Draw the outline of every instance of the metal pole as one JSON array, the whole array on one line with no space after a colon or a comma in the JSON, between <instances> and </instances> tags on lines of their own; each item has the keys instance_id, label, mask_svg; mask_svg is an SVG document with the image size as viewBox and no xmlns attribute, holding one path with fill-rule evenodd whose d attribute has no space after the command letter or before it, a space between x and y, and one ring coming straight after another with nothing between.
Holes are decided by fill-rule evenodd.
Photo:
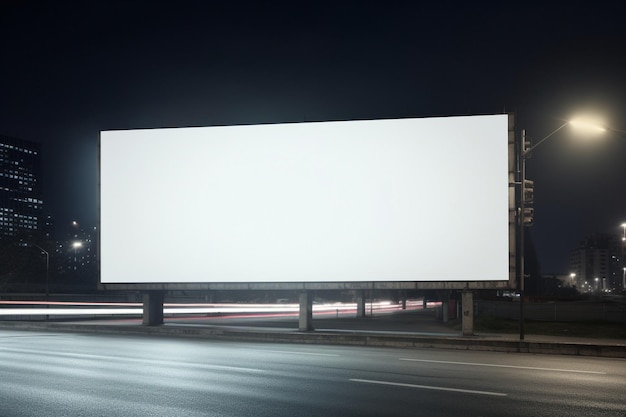
<instances>
[{"instance_id":1,"label":"metal pole","mask_svg":"<svg viewBox=\"0 0 626 417\"><path fill-rule=\"evenodd\" d=\"M49 308L49 252L40 246L36 244L31 242L27 242L22 240L21 242L26 245L29 245L38 249L46 255L46 264L45 287L45 293L46 309ZM48 321L49 317L47 314L45 317L45 321Z\"/></svg>"},{"instance_id":2,"label":"metal pole","mask_svg":"<svg viewBox=\"0 0 626 417\"><path fill-rule=\"evenodd\" d=\"M38 246L37 246L46 256L46 265L45 286L45 291L46 309L50 308L49 307L49 252ZM49 316L47 313L45 316L45 321L49 321Z\"/></svg>"},{"instance_id":3,"label":"metal pole","mask_svg":"<svg viewBox=\"0 0 626 417\"><path fill-rule=\"evenodd\" d=\"M626 261L625 257L626 239L626 223L625 223L621 225L623 229L622 243L621 252L622 267L623 271L622 284L622 291L626 293Z\"/></svg>"},{"instance_id":4,"label":"metal pole","mask_svg":"<svg viewBox=\"0 0 626 417\"><path fill-rule=\"evenodd\" d=\"M49 301L49 255L47 251L42 250L46 256L46 266L45 285L45 293L46 301Z\"/></svg>"},{"instance_id":5,"label":"metal pole","mask_svg":"<svg viewBox=\"0 0 626 417\"><path fill-rule=\"evenodd\" d=\"M520 199L518 219L519 225L519 277L518 281L519 297L519 339L524 341L524 279L525 275L524 268L524 210L526 205L524 204L525 190L524 180L526 179L526 156L524 153L524 148L526 140L526 130L522 128L522 134L519 142L518 157L520 180Z\"/></svg>"}]
</instances>

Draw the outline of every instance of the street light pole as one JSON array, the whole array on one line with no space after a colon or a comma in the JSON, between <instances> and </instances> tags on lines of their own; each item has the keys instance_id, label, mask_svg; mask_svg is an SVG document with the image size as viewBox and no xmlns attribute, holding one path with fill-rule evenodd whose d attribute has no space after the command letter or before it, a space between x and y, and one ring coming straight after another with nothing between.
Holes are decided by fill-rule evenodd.
<instances>
[{"instance_id":1,"label":"street light pole","mask_svg":"<svg viewBox=\"0 0 626 417\"><path fill-rule=\"evenodd\" d=\"M23 242L27 245L30 245L37 248L45 254L46 258L46 263L45 286L45 294L46 308L48 307L49 297L49 252L40 246L34 243L30 242L26 242L22 241ZM46 315L46 321L48 321L48 315Z\"/></svg>"},{"instance_id":2,"label":"street light pole","mask_svg":"<svg viewBox=\"0 0 626 417\"><path fill-rule=\"evenodd\" d=\"M37 248L43 252L46 256L46 266L45 285L45 296L46 302L49 301L49 252L40 246L31 242L25 242L28 244Z\"/></svg>"},{"instance_id":3,"label":"street light pole","mask_svg":"<svg viewBox=\"0 0 626 417\"><path fill-rule=\"evenodd\" d=\"M519 264L518 290L520 294L519 333L520 340L524 340L525 334L524 324L525 320L524 292L525 288L525 257L524 248L525 244L526 210L526 161L531 155L532 151L566 126L571 125L577 127L590 128L597 132L601 132L607 130L603 127L583 120L571 120L564 123L546 136L531 146L527 147L526 136L525 130L522 130L517 152L518 174L519 174L518 183L520 187L519 202L518 206L519 210L518 214L519 236L518 242ZM626 225L625 227L625 241L626 239Z\"/></svg>"},{"instance_id":4,"label":"street light pole","mask_svg":"<svg viewBox=\"0 0 626 417\"><path fill-rule=\"evenodd\" d=\"M623 249L626 248L626 223L622 223L621 225L622 229L622 292L626 292L626 259L624 259L624 256L626 256L626 251Z\"/></svg>"},{"instance_id":5,"label":"street light pole","mask_svg":"<svg viewBox=\"0 0 626 417\"><path fill-rule=\"evenodd\" d=\"M41 250L46 256L46 265L45 286L45 299L48 304L49 300L49 252L44 249L36 244L31 244Z\"/></svg>"},{"instance_id":6,"label":"street light pole","mask_svg":"<svg viewBox=\"0 0 626 417\"><path fill-rule=\"evenodd\" d=\"M524 247L525 243L525 225L524 221L525 201L525 166L526 162L525 145L526 140L525 129L523 129L521 135L518 152L519 162L519 168L520 198L518 218L519 230L519 267L518 290L520 295L519 306L520 304L519 317L519 339L524 341L525 333L525 312L524 299L525 277L524 259L525 255Z\"/></svg>"}]
</instances>

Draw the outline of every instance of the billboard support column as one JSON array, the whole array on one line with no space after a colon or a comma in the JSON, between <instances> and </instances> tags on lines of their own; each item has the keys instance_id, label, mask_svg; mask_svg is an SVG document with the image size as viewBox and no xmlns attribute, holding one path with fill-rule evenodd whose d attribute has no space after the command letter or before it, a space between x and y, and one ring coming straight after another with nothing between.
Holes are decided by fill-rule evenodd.
<instances>
[{"instance_id":1,"label":"billboard support column","mask_svg":"<svg viewBox=\"0 0 626 417\"><path fill-rule=\"evenodd\" d=\"M150 291L143 294L143 325L152 326L162 325L164 322L164 310L163 312L164 295L164 291Z\"/></svg>"},{"instance_id":2,"label":"billboard support column","mask_svg":"<svg viewBox=\"0 0 626 417\"><path fill-rule=\"evenodd\" d=\"M441 308L442 310L442 319L443 323L448 323L450 318L450 303L451 295L449 291L444 291L441 296L442 300Z\"/></svg>"},{"instance_id":3,"label":"billboard support column","mask_svg":"<svg viewBox=\"0 0 626 417\"><path fill-rule=\"evenodd\" d=\"M305 291L300 293L299 302L299 331L310 331L314 330L312 322L312 316L313 294L309 291Z\"/></svg>"},{"instance_id":4,"label":"billboard support column","mask_svg":"<svg viewBox=\"0 0 626 417\"><path fill-rule=\"evenodd\" d=\"M366 298L365 295L365 291L359 291L358 293L357 302L357 306L356 317L359 318L364 318L365 316L365 302Z\"/></svg>"},{"instance_id":5,"label":"billboard support column","mask_svg":"<svg viewBox=\"0 0 626 417\"><path fill-rule=\"evenodd\" d=\"M462 336L469 336L473 335L474 314L473 297L473 292L469 290L464 290L462 293Z\"/></svg>"}]
</instances>

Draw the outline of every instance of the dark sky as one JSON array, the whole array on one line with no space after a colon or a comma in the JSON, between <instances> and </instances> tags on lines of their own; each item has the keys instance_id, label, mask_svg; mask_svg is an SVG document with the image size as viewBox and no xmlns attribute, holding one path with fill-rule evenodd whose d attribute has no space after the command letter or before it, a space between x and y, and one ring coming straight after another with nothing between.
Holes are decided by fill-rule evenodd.
<instances>
[{"instance_id":1,"label":"dark sky","mask_svg":"<svg viewBox=\"0 0 626 417\"><path fill-rule=\"evenodd\" d=\"M626 26L623 2L549 2L540 6L502 2L294 1L88 1L3 1L0 7L0 133L41 142L44 146L46 208L55 218L60 229L74 219L86 225L98 223L98 136L100 130L115 129L484 114L515 112L518 131L523 128L537 141L577 113L596 112L613 129L600 137L575 135L568 127L539 147L528 164L528 177L535 180L536 221L531 231L544 273L568 273L568 252L589 232L621 233L619 225L626 220ZM441 232L450 234L450 252L464 248L455 247L453 230ZM476 200L467 204L480 204L480 185L476 184Z\"/></svg>"}]
</instances>

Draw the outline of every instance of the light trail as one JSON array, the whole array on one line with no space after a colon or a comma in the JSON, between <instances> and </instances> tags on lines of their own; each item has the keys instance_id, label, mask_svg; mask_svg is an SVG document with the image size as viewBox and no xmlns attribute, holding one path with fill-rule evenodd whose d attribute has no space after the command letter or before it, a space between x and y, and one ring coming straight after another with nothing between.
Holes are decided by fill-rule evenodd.
<instances>
[{"instance_id":1,"label":"light trail","mask_svg":"<svg viewBox=\"0 0 626 417\"><path fill-rule=\"evenodd\" d=\"M7 316L94 316L143 315L143 308L141 303L102 302L30 301L5 301L0 301L0 317ZM271 316L293 316L299 314L299 304L245 304L229 303L225 304L209 303L164 303L164 315L171 317L178 315L214 315L218 317L224 317L224 315L239 315L243 317L257 317L261 314ZM343 316L356 315L357 303L331 303L327 304L313 304L313 316L322 316L339 315ZM378 314L384 314L402 310L402 305L386 301L366 303L366 311ZM422 309L422 301L411 301L406 304L406 310ZM427 307L433 307L439 303L428 303Z\"/></svg>"}]
</instances>

